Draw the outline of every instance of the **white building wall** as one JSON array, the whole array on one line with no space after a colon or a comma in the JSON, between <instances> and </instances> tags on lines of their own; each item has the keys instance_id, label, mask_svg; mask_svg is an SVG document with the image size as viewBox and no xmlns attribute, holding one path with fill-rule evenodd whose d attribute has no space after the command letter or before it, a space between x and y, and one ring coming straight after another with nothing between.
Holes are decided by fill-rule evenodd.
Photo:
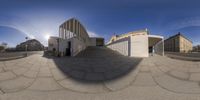
<instances>
[{"instance_id":1,"label":"white building wall","mask_svg":"<svg viewBox=\"0 0 200 100\"><path fill-rule=\"evenodd\" d=\"M59 44L59 52L63 55L61 56L65 55L66 51L66 48L68 48L68 41L70 40L64 39L60 39Z\"/></svg>"},{"instance_id":2,"label":"white building wall","mask_svg":"<svg viewBox=\"0 0 200 100\"><path fill-rule=\"evenodd\" d=\"M131 43L130 44L131 48L131 52L130 56L135 57L148 57L149 56L148 49L148 35L138 35L134 36L131 36Z\"/></svg>"},{"instance_id":3,"label":"white building wall","mask_svg":"<svg viewBox=\"0 0 200 100\"><path fill-rule=\"evenodd\" d=\"M70 47L68 46L68 42L71 42L71 51L70 49L71 53L71 56L76 56L76 55L87 47L87 45L78 39L76 38L73 38L69 39L60 39L59 44L59 51L61 54L61 56L64 56L66 53L66 48Z\"/></svg>"},{"instance_id":4,"label":"white building wall","mask_svg":"<svg viewBox=\"0 0 200 100\"><path fill-rule=\"evenodd\" d=\"M53 51L53 48L57 49L56 50L56 52L58 48L58 44L57 41L58 37L51 37L48 41L48 51Z\"/></svg>"},{"instance_id":5,"label":"white building wall","mask_svg":"<svg viewBox=\"0 0 200 100\"><path fill-rule=\"evenodd\" d=\"M106 46L109 48L116 51L125 56L129 56L129 47L128 46L129 44L127 40L123 41L122 41Z\"/></svg>"}]
</instances>

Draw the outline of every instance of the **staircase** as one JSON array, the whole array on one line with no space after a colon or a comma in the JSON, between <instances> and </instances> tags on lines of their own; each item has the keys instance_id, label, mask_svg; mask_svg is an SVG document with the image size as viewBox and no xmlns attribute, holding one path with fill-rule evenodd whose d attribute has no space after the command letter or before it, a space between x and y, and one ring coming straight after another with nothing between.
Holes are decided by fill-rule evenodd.
<instances>
[{"instance_id":1,"label":"staircase","mask_svg":"<svg viewBox=\"0 0 200 100\"><path fill-rule=\"evenodd\" d=\"M99 47L91 46L89 47L88 47L84 50L79 53L76 57L80 57L91 58L111 58L122 57L124 56L119 53L108 48L104 47Z\"/></svg>"}]
</instances>

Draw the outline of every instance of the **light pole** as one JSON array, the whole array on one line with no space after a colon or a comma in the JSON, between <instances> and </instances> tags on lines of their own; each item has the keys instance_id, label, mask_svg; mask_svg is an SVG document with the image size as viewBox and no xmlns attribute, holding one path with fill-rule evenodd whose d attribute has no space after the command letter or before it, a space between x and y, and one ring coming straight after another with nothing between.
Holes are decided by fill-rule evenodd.
<instances>
[{"instance_id":1,"label":"light pole","mask_svg":"<svg viewBox=\"0 0 200 100\"><path fill-rule=\"evenodd\" d=\"M28 45L27 44L28 37L25 37L26 41L25 49L26 53L26 56L28 56L27 49Z\"/></svg>"},{"instance_id":2,"label":"light pole","mask_svg":"<svg viewBox=\"0 0 200 100\"><path fill-rule=\"evenodd\" d=\"M57 46L58 50L57 48L58 52L58 58L60 56L59 53L59 39L58 37L57 42L58 48Z\"/></svg>"}]
</instances>

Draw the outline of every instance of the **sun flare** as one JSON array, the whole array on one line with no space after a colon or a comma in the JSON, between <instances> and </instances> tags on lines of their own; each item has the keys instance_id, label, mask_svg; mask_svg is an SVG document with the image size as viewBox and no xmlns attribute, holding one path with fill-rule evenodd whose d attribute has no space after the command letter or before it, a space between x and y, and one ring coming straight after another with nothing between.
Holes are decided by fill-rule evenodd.
<instances>
[{"instance_id":1,"label":"sun flare","mask_svg":"<svg viewBox=\"0 0 200 100\"><path fill-rule=\"evenodd\" d=\"M47 34L44 36L45 40L47 40L51 37L49 36L51 35Z\"/></svg>"}]
</instances>

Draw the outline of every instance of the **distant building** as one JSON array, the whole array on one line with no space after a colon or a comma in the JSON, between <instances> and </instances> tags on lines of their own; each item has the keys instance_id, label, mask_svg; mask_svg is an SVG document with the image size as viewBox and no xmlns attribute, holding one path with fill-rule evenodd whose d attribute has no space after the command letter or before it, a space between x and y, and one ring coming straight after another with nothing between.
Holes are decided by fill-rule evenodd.
<instances>
[{"instance_id":1,"label":"distant building","mask_svg":"<svg viewBox=\"0 0 200 100\"><path fill-rule=\"evenodd\" d=\"M107 43L107 47L120 53L123 55L127 56L136 57L149 57L151 53L152 54L157 53L157 54L164 55L164 48L163 44L164 38L161 36L154 35L150 35L148 30L146 29L144 30L135 31L119 35L115 35L111 37L110 41Z\"/></svg>"},{"instance_id":2,"label":"distant building","mask_svg":"<svg viewBox=\"0 0 200 100\"><path fill-rule=\"evenodd\" d=\"M57 51L58 49L58 43L59 37L55 37L51 36L48 41L48 50L51 51Z\"/></svg>"},{"instance_id":3,"label":"distant building","mask_svg":"<svg viewBox=\"0 0 200 100\"><path fill-rule=\"evenodd\" d=\"M23 42L16 46L16 50L19 51L25 51L27 49L29 51L40 51L44 50L44 46L37 40L36 39L32 39L30 40L25 41L27 42Z\"/></svg>"},{"instance_id":4,"label":"distant building","mask_svg":"<svg viewBox=\"0 0 200 100\"><path fill-rule=\"evenodd\" d=\"M170 37L167 39L166 39L164 43L166 44L164 44L165 50L165 51L170 52L179 52L184 53L184 52L186 53L191 52L193 48L192 41L187 38L184 36L179 32L179 33L175 35Z\"/></svg>"},{"instance_id":5,"label":"distant building","mask_svg":"<svg viewBox=\"0 0 200 100\"><path fill-rule=\"evenodd\" d=\"M90 46L104 46L104 38L98 37L91 37L90 40Z\"/></svg>"},{"instance_id":6,"label":"distant building","mask_svg":"<svg viewBox=\"0 0 200 100\"><path fill-rule=\"evenodd\" d=\"M196 45L198 46L194 46L192 51L195 52L200 52L200 45Z\"/></svg>"},{"instance_id":7,"label":"distant building","mask_svg":"<svg viewBox=\"0 0 200 100\"><path fill-rule=\"evenodd\" d=\"M59 37L51 37L48 42L48 50L50 51L54 51L58 52L61 56L74 56L76 55L83 50L89 46L103 46L104 44L104 39L99 37L95 38L90 38L86 30L82 24L76 19L75 18L71 18L59 26Z\"/></svg>"},{"instance_id":8,"label":"distant building","mask_svg":"<svg viewBox=\"0 0 200 100\"><path fill-rule=\"evenodd\" d=\"M3 41L0 45L1 46L2 46L6 49L8 44L4 42Z\"/></svg>"},{"instance_id":9,"label":"distant building","mask_svg":"<svg viewBox=\"0 0 200 100\"><path fill-rule=\"evenodd\" d=\"M0 44L0 52L4 52L7 48L7 43L4 43L4 42Z\"/></svg>"}]
</instances>

